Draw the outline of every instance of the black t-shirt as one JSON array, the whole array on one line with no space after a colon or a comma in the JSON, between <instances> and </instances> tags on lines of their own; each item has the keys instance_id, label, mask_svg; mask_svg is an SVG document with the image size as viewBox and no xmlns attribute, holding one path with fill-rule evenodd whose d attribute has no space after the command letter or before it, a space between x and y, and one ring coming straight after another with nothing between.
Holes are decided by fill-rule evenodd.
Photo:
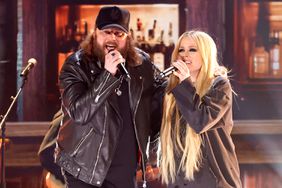
<instances>
[{"instance_id":1,"label":"black t-shirt","mask_svg":"<svg viewBox=\"0 0 282 188\"><path fill-rule=\"evenodd\" d=\"M117 96L118 100L119 111L123 120L123 127L120 135L115 153L109 170L107 175L106 180L112 183L117 187L133 187L137 165L137 144L132 117L132 113L130 107L129 100L128 83L124 79L119 89L123 93L119 96Z\"/></svg>"}]
</instances>

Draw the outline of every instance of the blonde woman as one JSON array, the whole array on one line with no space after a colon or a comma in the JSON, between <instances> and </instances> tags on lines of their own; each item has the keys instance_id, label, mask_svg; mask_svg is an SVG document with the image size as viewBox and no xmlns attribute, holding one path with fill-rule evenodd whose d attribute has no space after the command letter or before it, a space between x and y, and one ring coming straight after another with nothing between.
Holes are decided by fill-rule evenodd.
<instances>
[{"instance_id":1,"label":"blonde woman","mask_svg":"<svg viewBox=\"0 0 282 188\"><path fill-rule=\"evenodd\" d=\"M217 49L214 41L207 33L200 31L187 31L179 39L172 54L172 64L177 70L169 77L167 89L164 100L163 117L161 132L161 146L162 150L161 165L161 174L162 182L168 185L169 188L176 187L180 188L184 187L195 188L237 188L241 187L239 167L232 139L230 135L233 127L232 114L232 89L227 75L227 71L225 67L219 65L217 59Z\"/></svg>"}]
</instances>

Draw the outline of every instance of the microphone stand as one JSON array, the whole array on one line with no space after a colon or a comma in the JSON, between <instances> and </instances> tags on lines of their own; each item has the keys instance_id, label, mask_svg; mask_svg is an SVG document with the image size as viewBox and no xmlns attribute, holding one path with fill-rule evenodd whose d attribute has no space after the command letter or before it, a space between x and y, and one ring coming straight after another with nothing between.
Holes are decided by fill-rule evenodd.
<instances>
[{"instance_id":1,"label":"microphone stand","mask_svg":"<svg viewBox=\"0 0 282 188\"><path fill-rule=\"evenodd\" d=\"M22 91L24 86L27 79L27 75L24 75L23 77L22 84L15 97L11 96L12 101L7 111L4 116L2 114L0 117L1 122L0 126L1 132L2 130L1 137L2 137L1 140L1 181L0 188L6 188L5 173L5 141L6 137L5 132L6 131L5 122L11 110L19 95Z\"/></svg>"}]
</instances>

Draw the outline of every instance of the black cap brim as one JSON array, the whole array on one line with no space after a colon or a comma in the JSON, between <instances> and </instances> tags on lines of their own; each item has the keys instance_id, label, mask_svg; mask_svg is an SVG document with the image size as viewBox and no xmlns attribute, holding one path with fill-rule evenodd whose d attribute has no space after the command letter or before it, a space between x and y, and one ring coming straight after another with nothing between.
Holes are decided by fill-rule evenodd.
<instances>
[{"instance_id":1,"label":"black cap brim","mask_svg":"<svg viewBox=\"0 0 282 188\"><path fill-rule=\"evenodd\" d=\"M120 29L125 32L128 33L128 32L125 28L120 25L116 24L110 24L106 25L102 27L98 28L98 29L102 30L103 29L113 28L112 27Z\"/></svg>"}]
</instances>

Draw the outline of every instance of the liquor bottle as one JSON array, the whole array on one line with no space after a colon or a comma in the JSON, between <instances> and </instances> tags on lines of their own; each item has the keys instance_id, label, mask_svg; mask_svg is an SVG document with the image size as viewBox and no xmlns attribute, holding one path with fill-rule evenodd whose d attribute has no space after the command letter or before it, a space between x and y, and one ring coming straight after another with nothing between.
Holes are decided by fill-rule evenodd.
<instances>
[{"instance_id":1,"label":"liquor bottle","mask_svg":"<svg viewBox=\"0 0 282 188\"><path fill-rule=\"evenodd\" d=\"M130 27L130 31L131 37L134 41L135 39L135 33L133 29L131 28Z\"/></svg>"},{"instance_id":2,"label":"liquor bottle","mask_svg":"<svg viewBox=\"0 0 282 188\"><path fill-rule=\"evenodd\" d=\"M87 21L84 21L84 36L86 37L88 34L88 25Z\"/></svg>"},{"instance_id":3,"label":"liquor bottle","mask_svg":"<svg viewBox=\"0 0 282 188\"><path fill-rule=\"evenodd\" d=\"M137 18L137 30L140 31L141 31L142 27L142 22L140 18Z\"/></svg>"},{"instance_id":4,"label":"liquor bottle","mask_svg":"<svg viewBox=\"0 0 282 188\"><path fill-rule=\"evenodd\" d=\"M153 49L154 53L153 54L153 61L156 66L159 70L163 71L165 69L166 61L165 63L166 58L165 57L166 51L166 47L163 40L164 32L164 30L162 30L160 34L159 41L157 41L157 42Z\"/></svg>"},{"instance_id":5,"label":"liquor bottle","mask_svg":"<svg viewBox=\"0 0 282 188\"><path fill-rule=\"evenodd\" d=\"M149 29L148 34L148 41L154 41L155 39L155 33L157 21L158 20L154 20L152 29Z\"/></svg>"},{"instance_id":6,"label":"liquor bottle","mask_svg":"<svg viewBox=\"0 0 282 188\"><path fill-rule=\"evenodd\" d=\"M279 36L279 32L275 31L273 31L270 35L270 51L269 49L270 55L270 63L271 73L272 77L276 78L281 76L281 72L280 57L280 53Z\"/></svg>"},{"instance_id":7,"label":"liquor bottle","mask_svg":"<svg viewBox=\"0 0 282 188\"><path fill-rule=\"evenodd\" d=\"M173 36L173 27L172 22L169 22L168 36L167 39L167 45L165 57L165 68L168 68L170 66L171 62L171 55L175 46Z\"/></svg>"},{"instance_id":8,"label":"liquor bottle","mask_svg":"<svg viewBox=\"0 0 282 188\"><path fill-rule=\"evenodd\" d=\"M137 26L136 33L135 32L136 37L136 41L139 42L143 41L144 37L143 33L142 29L143 31L142 24L143 26L141 19L139 18L137 18L137 23L136 21Z\"/></svg>"},{"instance_id":9,"label":"liquor bottle","mask_svg":"<svg viewBox=\"0 0 282 188\"><path fill-rule=\"evenodd\" d=\"M168 38L167 43L169 47L171 45L174 44L173 37L173 27L172 22L169 22L168 34Z\"/></svg>"},{"instance_id":10,"label":"liquor bottle","mask_svg":"<svg viewBox=\"0 0 282 188\"><path fill-rule=\"evenodd\" d=\"M269 54L265 49L265 48L262 43L262 41L259 37L256 41L255 47L252 54L250 64L250 78L267 78L269 75Z\"/></svg>"}]
</instances>

